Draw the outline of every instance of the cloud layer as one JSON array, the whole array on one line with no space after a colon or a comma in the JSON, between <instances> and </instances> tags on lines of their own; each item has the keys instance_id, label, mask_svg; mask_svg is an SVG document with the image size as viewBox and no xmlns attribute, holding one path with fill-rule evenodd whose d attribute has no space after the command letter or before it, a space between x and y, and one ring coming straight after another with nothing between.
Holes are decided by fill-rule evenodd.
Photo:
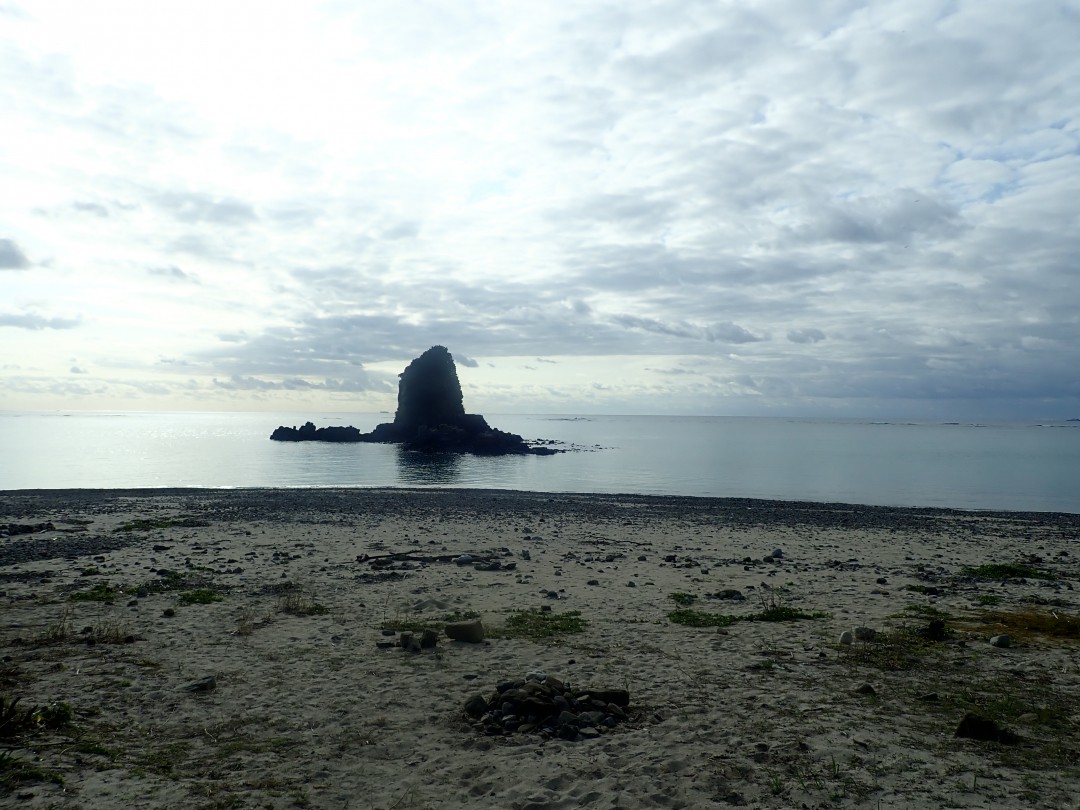
<instances>
[{"instance_id":1,"label":"cloud layer","mask_svg":"<svg viewBox=\"0 0 1080 810\"><path fill-rule=\"evenodd\" d=\"M908 0L904 2L591 2L522 8L517 3L304 4L268 2L247 16L241 4L116 2L80 12L62 3L16 3L0 13L0 169L9 190L0 202L0 383L12 407L45 407L60 401L94 407L393 407L396 375L409 359L436 342L454 351L470 407L480 410L826 414L1062 418L1080 414L1080 232L1074 191L1080 186L1080 18L1072 4Z\"/></svg>"}]
</instances>

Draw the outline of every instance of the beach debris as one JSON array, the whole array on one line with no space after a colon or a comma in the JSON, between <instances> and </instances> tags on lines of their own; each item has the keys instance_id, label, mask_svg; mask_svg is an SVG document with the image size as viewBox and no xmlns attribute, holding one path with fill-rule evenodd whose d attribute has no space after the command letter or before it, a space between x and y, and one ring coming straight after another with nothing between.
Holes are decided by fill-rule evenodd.
<instances>
[{"instance_id":1,"label":"beach debris","mask_svg":"<svg viewBox=\"0 0 1080 810\"><path fill-rule=\"evenodd\" d=\"M470 643L480 643L484 641L485 637L485 629L479 617L474 619L450 622L445 625L445 630L447 637L454 641L458 641Z\"/></svg>"},{"instance_id":2,"label":"beach debris","mask_svg":"<svg viewBox=\"0 0 1080 810\"><path fill-rule=\"evenodd\" d=\"M989 642L992 646L1000 648L1007 648L1011 646L1011 638L1007 635L1002 634L1000 635L996 635L990 638Z\"/></svg>"},{"instance_id":3,"label":"beach debris","mask_svg":"<svg viewBox=\"0 0 1080 810\"><path fill-rule=\"evenodd\" d=\"M595 739L627 719L630 698L628 690L605 688L575 688L568 683L541 671L527 673L526 678L499 683L493 695L474 694L463 704L464 712L474 729L489 736L532 733L547 739L556 738L571 741Z\"/></svg>"},{"instance_id":4,"label":"beach debris","mask_svg":"<svg viewBox=\"0 0 1080 810\"><path fill-rule=\"evenodd\" d=\"M995 742L1007 745L1019 743L1022 738L1013 732L1001 726L991 719L972 713L967 713L960 722L955 732L954 736L958 738L966 738L980 741Z\"/></svg>"}]
</instances>

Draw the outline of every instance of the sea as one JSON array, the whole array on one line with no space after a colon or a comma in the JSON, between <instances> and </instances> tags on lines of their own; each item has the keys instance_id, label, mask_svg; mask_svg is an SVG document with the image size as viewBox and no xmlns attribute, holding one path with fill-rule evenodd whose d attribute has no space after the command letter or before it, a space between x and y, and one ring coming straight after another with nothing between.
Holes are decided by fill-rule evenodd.
<instances>
[{"instance_id":1,"label":"sea","mask_svg":"<svg viewBox=\"0 0 1080 810\"><path fill-rule=\"evenodd\" d=\"M605 493L724 497L914 507L1080 513L1080 422L1006 423L956 423L766 417L485 415L491 425L533 440L553 440L577 449L553 456L476 457L468 455L425 455L403 451L395 445L272 442L268 437L277 425L353 425L365 432L393 417L387 413L75 412L0 412L0 490L200 487L211 488L375 487L500 489L560 493Z\"/></svg>"}]
</instances>

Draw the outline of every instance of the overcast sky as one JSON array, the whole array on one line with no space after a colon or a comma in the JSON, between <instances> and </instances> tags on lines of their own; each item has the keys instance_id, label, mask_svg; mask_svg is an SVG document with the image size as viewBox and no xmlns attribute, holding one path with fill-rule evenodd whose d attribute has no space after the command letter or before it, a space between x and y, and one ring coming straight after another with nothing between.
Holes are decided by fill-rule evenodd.
<instances>
[{"instance_id":1,"label":"overcast sky","mask_svg":"<svg viewBox=\"0 0 1080 810\"><path fill-rule=\"evenodd\" d=\"M0 0L0 408L393 410L398 372L434 343L447 346L456 358L469 410L483 412L775 414L1038 419L1080 417L1080 6L1073 0L881 0L782 0L506 2L461 0L282 2L226 0Z\"/></svg>"}]
</instances>

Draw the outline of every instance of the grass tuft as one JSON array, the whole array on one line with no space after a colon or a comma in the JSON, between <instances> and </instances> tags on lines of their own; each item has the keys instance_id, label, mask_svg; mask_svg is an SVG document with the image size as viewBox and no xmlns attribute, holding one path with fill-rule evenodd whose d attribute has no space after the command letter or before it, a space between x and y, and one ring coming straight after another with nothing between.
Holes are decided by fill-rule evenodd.
<instances>
[{"instance_id":1,"label":"grass tuft","mask_svg":"<svg viewBox=\"0 0 1080 810\"><path fill-rule=\"evenodd\" d=\"M583 633L589 622L577 611L570 611L563 613L545 612L529 610L521 610L513 613L508 617L502 627L494 629L489 636L509 639L551 640L562 636Z\"/></svg>"},{"instance_id":2,"label":"grass tuft","mask_svg":"<svg viewBox=\"0 0 1080 810\"><path fill-rule=\"evenodd\" d=\"M211 589L207 588L200 588L195 590L181 593L178 598L180 603L185 605L206 604L223 601L223 597L219 594Z\"/></svg>"}]
</instances>

